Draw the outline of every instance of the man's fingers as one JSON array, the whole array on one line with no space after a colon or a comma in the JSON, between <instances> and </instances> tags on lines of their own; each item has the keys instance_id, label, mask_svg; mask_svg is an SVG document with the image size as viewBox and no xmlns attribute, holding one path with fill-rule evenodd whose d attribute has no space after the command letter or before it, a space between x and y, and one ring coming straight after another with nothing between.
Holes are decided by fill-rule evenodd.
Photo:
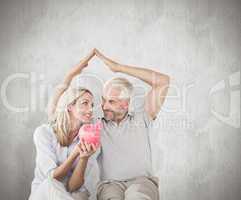
<instances>
[{"instance_id":1,"label":"man's fingers","mask_svg":"<svg viewBox=\"0 0 241 200\"><path fill-rule=\"evenodd\" d=\"M117 64L119 64L109 58L105 56L96 49L95 48L95 53L106 65Z\"/></svg>"}]
</instances>

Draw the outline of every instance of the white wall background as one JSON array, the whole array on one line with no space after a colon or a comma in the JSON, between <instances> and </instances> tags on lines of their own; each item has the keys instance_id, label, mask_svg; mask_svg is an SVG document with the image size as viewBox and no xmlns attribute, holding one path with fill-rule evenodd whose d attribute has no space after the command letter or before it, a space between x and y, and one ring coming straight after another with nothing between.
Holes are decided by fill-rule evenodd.
<instances>
[{"instance_id":1,"label":"white wall background","mask_svg":"<svg viewBox=\"0 0 241 200\"><path fill-rule=\"evenodd\" d=\"M93 48L96 47L112 58L122 63L139 66L144 66L168 74L172 77L169 94L162 111L153 127L152 135L153 147L153 165L155 173L160 179L160 195L162 200L184 200L188 199L225 200L237 200L241 198L241 157L240 108L240 84L241 46L240 42L241 30L241 2L229 0L182 0L96 1L64 1L56 0L32 1L28 0L12 1L5 0L0 2L0 71L1 96L0 105L0 189L1 199L13 200L18 199L27 199L33 175L35 152L32 139L33 132L35 128L46 121L45 108L53 88L61 79L69 68L75 64ZM114 75L96 58L89 65L79 83L86 84L95 91L97 96L103 81ZM138 89L138 94L143 94L144 90L140 81L130 78ZM16 107L29 109L17 110Z\"/></svg>"}]
</instances>

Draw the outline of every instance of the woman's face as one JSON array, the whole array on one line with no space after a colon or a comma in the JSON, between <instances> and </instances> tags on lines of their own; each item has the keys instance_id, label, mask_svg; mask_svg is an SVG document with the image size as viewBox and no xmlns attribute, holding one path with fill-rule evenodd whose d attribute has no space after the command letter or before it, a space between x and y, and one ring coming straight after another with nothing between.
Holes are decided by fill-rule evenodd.
<instances>
[{"instance_id":1,"label":"woman's face","mask_svg":"<svg viewBox=\"0 0 241 200\"><path fill-rule=\"evenodd\" d=\"M93 96L89 92L85 92L81 97L77 99L75 104L70 106L70 109L69 109L73 117L83 123L89 123L91 121L93 113Z\"/></svg>"}]
</instances>

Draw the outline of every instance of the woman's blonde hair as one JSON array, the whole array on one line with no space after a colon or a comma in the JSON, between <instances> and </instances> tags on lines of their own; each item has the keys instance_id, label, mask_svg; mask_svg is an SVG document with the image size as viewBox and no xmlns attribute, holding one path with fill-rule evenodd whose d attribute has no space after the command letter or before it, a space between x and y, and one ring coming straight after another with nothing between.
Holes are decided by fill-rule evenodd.
<instances>
[{"instance_id":1,"label":"woman's blonde hair","mask_svg":"<svg viewBox=\"0 0 241 200\"><path fill-rule=\"evenodd\" d=\"M92 96L92 94L88 89L79 87L80 88L70 88L63 93L59 100L54 113L50 120L50 123L56 135L57 139L61 146L65 146L69 145L68 135L71 129L71 125L70 116L68 109L68 106L72 104L74 105L76 103L77 99L87 92L91 94Z\"/></svg>"}]
</instances>

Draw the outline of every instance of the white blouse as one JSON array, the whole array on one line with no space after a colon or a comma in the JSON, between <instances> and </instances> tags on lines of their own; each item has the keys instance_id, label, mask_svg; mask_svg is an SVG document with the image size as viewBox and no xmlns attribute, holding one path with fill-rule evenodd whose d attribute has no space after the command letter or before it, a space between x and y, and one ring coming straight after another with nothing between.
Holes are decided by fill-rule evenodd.
<instances>
[{"instance_id":1,"label":"white blouse","mask_svg":"<svg viewBox=\"0 0 241 200\"><path fill-rule=\"evenodd\" d=\"M31 193L33 193L44 180L49 176L53 176L54 169L64 162L68 157L73 150L75 146L79 141L78 135L74 140L71 145L64 147L59 144L52 128L49 124L44 124L35 129L34 133L33 138L36 149L36 164L34 174L34 178L32 182L31 189ZM90 157L88 161L87 167L85 173L85 179L86 179L92 166L96 159L95 154ZM79 159L78 157L73 164L72 168L67 175L63 180L64 185L66 185L67 181L70 177ZM87 189L84 185L79 188L79 191L83 191Z\"/></svg>"}]
</instances>

